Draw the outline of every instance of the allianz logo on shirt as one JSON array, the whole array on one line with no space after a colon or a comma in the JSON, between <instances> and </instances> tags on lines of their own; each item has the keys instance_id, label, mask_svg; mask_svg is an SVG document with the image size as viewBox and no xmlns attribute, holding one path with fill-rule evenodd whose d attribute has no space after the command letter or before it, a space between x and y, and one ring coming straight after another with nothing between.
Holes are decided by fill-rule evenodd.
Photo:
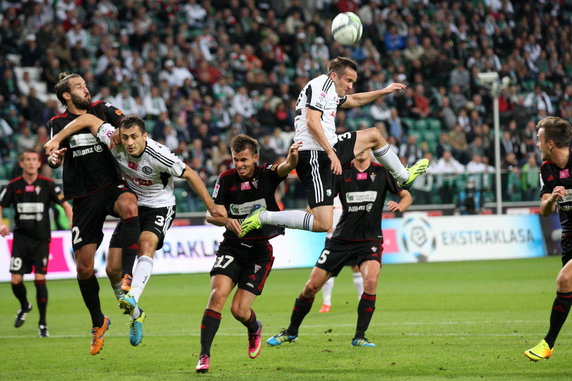
<instances>
[{"instance_id":1,"label":"allianz logo on shirt","mask_svg":"<svg viewBox=\"0 0 572 381\"><path fill-rule=\"evenodd\" d=\"M240 204L230 204L229 207L230 214L236 216L244 215L248 215L251 211L254 206L258 204L262 205L265 209L266 207L266 202L264 198Z\"/></svg>"},{"instance_id":2,"label":"allianz logo on shirt","mask_svg":"<svg viewBox=\"0 0 572 381\"><path fill-rule=\"evenodd\" d=\"M346 203L350 203L374 202L376 200L377 196L377 191L363 191L361 192L350 192L346 193Z\"/></svg>"}]
</instances>

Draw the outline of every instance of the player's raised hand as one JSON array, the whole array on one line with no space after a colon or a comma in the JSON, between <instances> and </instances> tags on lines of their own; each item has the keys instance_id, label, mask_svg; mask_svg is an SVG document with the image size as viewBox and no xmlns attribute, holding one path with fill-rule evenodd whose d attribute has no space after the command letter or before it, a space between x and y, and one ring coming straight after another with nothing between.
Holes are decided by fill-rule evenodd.
<instances>
[{"instance_id":1,"label":"player's raised hand","mask_svg":"<svg viewBox=\"0 0 572 381\"><path fill-rule=\"evenodd\" d=\"M393 212L400 212L402 211L398 203L392 200L390 201L388 201L386 205L387 205L388 209Z\"/></svg>"},{"instance_id":2,"label":"player's raised hand","mask_svg":"<svg viewBox=\"0 0 572 381\"><path fill-rule=\"evenodd\" d=\"M565 196L566 194L566 189L562 186L556 186L553 190L551 197L552 201L554 202L559 200Z\"/></svg>"},{"instance_id":3,"label":"player's raised hand","mask_svg":"<svg viewBox=\"0 0 572 381\"><path fill-rule=\"evenodd\" d=\"M388 94L398 91L404 90L408 87L404 84L400 83L392 83L385 88L384 89L387 93Z\"/></svg>"},{"instance_id":4,"label":"player's raised hand","mask_svg":"<svg viewBox=\"0 0 572 381\"><path fill-rule=\"evenodd\" d=\"M60 165L64 155L67 150L67 148L64 148L60 149L52 150L52 152L48 154L48 163L53 166L58 166ZM46 149L46 153L48 153L47 151ZM46 143L47 144L50 142Z\"/></svg>"},{"instance_id":5,"label":"player's raised hand","mask_svg":"<svg viewBox=\"0 0 572 381\"><path fill-rule=\"evenodd\" d=\"M49 141L44 144L44 148L46 153L46 155L50 155L59 148L61 142L56 137L52 137Z\"/></svg>"},{"instance_id":6,"label":"player's raised hand","mask_svg":"<svg viewBox=\"0 0 572 381\"><path fill-rule=\"evenodd\" d=\"M227 218L225 225L226 228L232 231L238 236L240 236L241 232L242 232L241 225L238 221L238 220L230 218Z\"/></svg>"}]
</instances>

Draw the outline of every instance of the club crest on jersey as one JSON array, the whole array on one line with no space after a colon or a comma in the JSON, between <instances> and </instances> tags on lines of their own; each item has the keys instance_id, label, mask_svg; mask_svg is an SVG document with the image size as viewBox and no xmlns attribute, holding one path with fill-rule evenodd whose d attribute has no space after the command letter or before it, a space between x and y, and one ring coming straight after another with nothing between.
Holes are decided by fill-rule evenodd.
<instances>
[{"instance_id":1,"label":"club crest on jersey","mask_svg":"<svg viewBox=\"0 0 572 381\"><path fill-rule=\"evenodd\" d=\"M569 169L564 169L559 172L559 176L561 180L562 179L569 178L570 176Z\"/></svg>"},{"instance_id":2,"label":"club crest on jersey","mask_svg":"<svg viewBox=\"0 0 572 381\"><path fill-rule=\"evenodd\" d=\"M241 190L250 190L251 188L250 182L242 182L241 185Z\"/></svg>"},{"instance_id":3,"label":"club crest on jersey","mask_svg":"<svg viewBox=\"0 0 572 381\"><path fill-rule=\"evenodd\" d=\"M331 189L327 189L326 192L326 194L329 198L332 194L332 190Z\"/></svg>"},{"instance_id":4,"label":"club crest on jersey","mask_svg":"<svg viewBox=\"0 0 572 381\"><path fill-rule=\"evenodd\" d=\"M99 144L98 144L94 146L94 150L97 152L101 152L103 151L103 147Z\"/></svg>"},{"instance_id":5,"label":"club crest on jersey","mask_svg":"<svg viewBox=\"0 0 572 381\"><path fill-rule=\"evenodd\" d=\"M138 168L138 167L137 163L130 161L128 163L128 167L133 170L137 170Z\"/></svg>"},{"instance_id":6,"label":"club crest on jersey","mask_svg":"<svg viewBox=\"0 0 572 381\"><path fill-rule=\"evenodd\" d=\"M143 166L142 170L144 174L150 175L152 173L152 169L151 168L147 166Z\"/></svg>"},{"instance_id":7,"label":"club crest on jersey","mask_svg":"<svg viewBox=\"0 0 572 381\"><path fill-rule=\"evenodd\" d=\"M35 191L38 196L41 191L41 188L38 184L35 188Z\"/></svg>"},{"instance_id":8,"label":"club crest on jersey","mask_svg":"<svg viewBox=\"0 0 572 381\"><path fill-rule=\"evenodd\" d=\"M254 180L252 181L252 185L256 190L258 186L258 180Z\"/></svg>"},{"instance_id":9,"label":"club crest on jersey","mask_svg":"<svg viewBox=\"0 0 572 381\"><path fill-rule=\"evenodd\" d=\"M374 182L375 182L376 175L377 174L373 173L371 174L370 175L371 181Z\"/></svg>"},{"instance_id":10,"label":"club crest on jersey","mask_svg":"<svg viewBox=\"0 0 572 381\"><path fill-rule=\"evenodd\" d=\"M261 268L261 266L256 264L254 266L254 273L257 273Z\"/></svg>"}]
</instances>

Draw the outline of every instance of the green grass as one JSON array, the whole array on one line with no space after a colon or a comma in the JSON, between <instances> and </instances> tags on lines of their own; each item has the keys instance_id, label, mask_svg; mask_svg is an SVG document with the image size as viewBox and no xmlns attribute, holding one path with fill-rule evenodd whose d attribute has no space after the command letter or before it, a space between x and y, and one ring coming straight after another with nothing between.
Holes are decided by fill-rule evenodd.
<instances>
[{"instance_id":1,"label":"green grass","mask_svg":"<svg viewBox=\"0 0 572 381\"><path fill-rule=\"evenodd\" d=\"M209 292L208 274L153 276L140 302L148 314L143 342L138 348L129 346L127 319L117 307L106 279L100 279L103 310L113 320L102 351L98 356L88 355L90 321L75 281L52 281L48 283L50 296L48 318L51 337L43 340L36 337L37 308L31 312L25 325L17 330L12 325L18 305L7 282L0 285L0 380L175 380L180 379L285 380L404 380L483 379L530 380L534 379L571 380L572 342L569 323L563 327L553 358L533 364L522 355L522 351L537 343L546 333L550 308L554 297L554 281L561 264L558 257L524 260L388 265L383 268L378 291L377 307L367 337L379 346L375 348L352 348L350 342L355 329L357 299L349 270L344 270L335 283L332 313L320 315L321 294L302 325L298 342L273 348L264 346L261 355L255 360L248 359L246 329L229 314L228 304L223 311L223 319L212 349L211 371L205 375L193 372L200 347L199 325ZM293 302L307 279L310 269L273 270L262 295L253 306L264 325L264 340L287 326ZM29 295L35 303L35 290L32 282L26 282Z\"/></svg>"}]
</instances>

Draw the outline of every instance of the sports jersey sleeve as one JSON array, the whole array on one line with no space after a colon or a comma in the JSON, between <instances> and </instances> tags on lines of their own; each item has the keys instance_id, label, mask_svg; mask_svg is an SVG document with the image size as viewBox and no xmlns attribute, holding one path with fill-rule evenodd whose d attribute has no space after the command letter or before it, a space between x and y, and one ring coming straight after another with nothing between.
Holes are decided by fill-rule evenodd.
<instances>
[{"instance_id":1,"label":"sports jersey sleeve","mask_svg":"<svg viewBox=\"0 0 572 381\"><path fill-rule=\"evenodd\" d=\"M276 164L270 164L266 163L260 168L262 168L262 172L266 178L270 181L275 185L277 185L284 180L287 176L283 177L280 176L277 172L278 165Z\"/></svg>"},{"instance_id":2,"label":"sports jersey sleeve","mask_svg":"<svg viewBox=\"0 0 572 381\"><path fill-rule=\"evenodd\" d=\"M105 144L109 147L111 146L111 137L115 131L116 129L109 123L103 123L99 128L96 136L100 141L101 142Z\"/></svg>"},{"instance_id":3,"label":"sports jersey sleeve","mask_svg":"<svg viewBox=\"0 0 572 381\"><path fill-rule=\"evenodd\" d=\"M107 103L102 103L102 109L105 116L104 120L112 124L113 126L118 127L124 115L123 115L122 111L112 105L113 104Z\"/></svg>"},{"instance_id":4,"label":"sports jersey sleeve","mask_svg":"<svg viewBox=\"0 0 572 381\"><path fill-rule=\"evenodd\" d=\"M547 193L552 193L553 191L555 182L553 181L547 181L549 174L546 170L543 170L545 166L542 166L540 172L540 196Z\"/></svg>"},{"instance_id":5,"label":"sports jersey sleeve","mask_svg":"<svg viewBox=\"0 0 572 381\"><path fill-rule=\"evenodd\" d=\"M65 200L62 192L60 187L53 182L48 182L49 186L50 195L51 201L57 204L63 204Z\"/></svg>"},{"instance_id":6,"label":"sports jersey sleeve","mask_svg":"<svg viewBox=\"0 0 572 381\"><path fill-rule=\"evenodd\" d=\"M339 102L337 107L338 109L341 108L342 104L344 104L347 100L347 94L346 96L339 98Z\"/></svg>"},{"instance_id":7,"label":"sports jersey sleeve","mask_svg":"<svg viewBox=\"0 0 572 381\"><path fill-rule=\"evenodd\" d=\"M148 138L146 150L144 151L155 159L156 167L157 171L167 173L172 176L181 177L187 165L177 156L170 151L167 147Z\"/></svg>"},{"instance_id":8,"label":"sports jersey sleeve","mask_svg":"<svg viewBox=\"0 0 572 381\"><path fill-rule=\"evenodd\" d=\"M306 107L322 112L324 112L326 107L326 100L327 96L328 84L333 85L333 82L326 76L321 76L311 81L306 88Z\"/></svg>"},{"instance_id":9,"label":"sports jersey sleeve","mask_svg":"<svg viewBox=\"0 0 572 381\"><path fill-rule=\"evenodd\" d=\"M0 194L0 206L4 208L8 207L12 204L13 200L13 188L11 184L12 183L9 183Z\"/></svg>"},{"instance_id":10,"label":"sports jersey sleeve","mask_svg":"<svg viewBox=\"0 0 572 381\"><path fill-rule=\"evenodd\" d=\"M213 189L212 197L215 204L220 205L225 205L225 196L224 181L222 177L219 177L216 182Z\"/></svg>"}]
</instances>

